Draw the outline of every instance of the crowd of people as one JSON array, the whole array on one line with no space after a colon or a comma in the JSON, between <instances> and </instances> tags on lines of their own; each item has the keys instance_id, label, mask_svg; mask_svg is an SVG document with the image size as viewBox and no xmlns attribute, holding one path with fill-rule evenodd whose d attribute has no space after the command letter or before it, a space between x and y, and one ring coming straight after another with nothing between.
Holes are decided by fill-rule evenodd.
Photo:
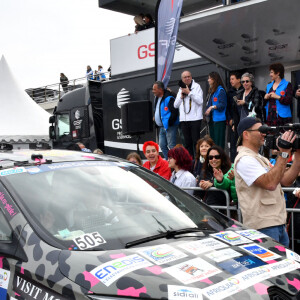
<instances>
[{"instance_id":1,"label":"crowd of people","mask_svg":"<svg viewBox=\"0 0 300 300\"><path fill-rule=\"evenodd\" d=\"M189 194L193 194L209 205L227 206L225 194L220 190L226 190L230 197L231 205L238 204L241 210L244 224L252 228L259 230L285 245L288 246L289 240L286 230L286 201L281 186L291 186L300 173L300 150L295 151L292 159L292 144L295 138L294 133L290 131L283 132L276 151L265 151L263 156L262 150L266 134L261 132L257 129L264 124L271 126L279 126L292 122L292 105L293 97L300 95L300 89L293 90L291 83L284 79L284 68L282 64L276 63L269 67L271 81L267 86L265 91L259 91L255 84L254 75L248 72L241 74L233 71L230 76L231 87L227 93L219 74L215 72L210 73L208 77L209 91L204 102L202 88L193 80L191 72L187 71L182 72L177 95L165 88L162 82L157 81L153 84L154 104L154 121L159 131L159 145L152 141L144 142L143 151L147 160L143 166L168 180L179 187L201 187L198 191L188 190ZM229 127L230 150L228 154L224 151L226 126ZM276 153L277 157L274 166L269 162L269 155ZM204 124L207 128L207 134L200 139L200 131ZM183 140L183 145L175 143L181 130ZM287 162L292 161L291 167L287 169ZM158 154L160 145L163 157ZM141 161L134 158L136 163L141 165Z\"/></svg>"}]
</instances>

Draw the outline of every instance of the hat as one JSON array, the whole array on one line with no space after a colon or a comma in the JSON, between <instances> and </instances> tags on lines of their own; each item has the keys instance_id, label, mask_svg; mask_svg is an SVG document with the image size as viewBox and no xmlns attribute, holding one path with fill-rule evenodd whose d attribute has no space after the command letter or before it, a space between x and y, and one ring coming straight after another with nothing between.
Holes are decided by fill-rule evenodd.
<instances>
[{"instance_id":1,"label":"hat","mask_svg":"<svg viewBox=\"0 0 300 300\"><path fill-rule=\"evenodd\" d=\"M237 142L237 146L239 146L241 143L242 139L242 135L244 131L252 127L254 124L261 123L261 121L257 118L251 117L247 117L243 119L239 122L237 129L237 132L239 137Z\"/></svg>"}]
</instances>

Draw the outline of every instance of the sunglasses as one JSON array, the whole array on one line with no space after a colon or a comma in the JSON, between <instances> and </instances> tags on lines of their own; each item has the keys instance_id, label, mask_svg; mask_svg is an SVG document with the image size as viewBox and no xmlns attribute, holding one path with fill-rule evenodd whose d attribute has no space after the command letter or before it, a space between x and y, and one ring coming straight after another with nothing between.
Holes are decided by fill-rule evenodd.
<instances>
[{"instance_id":1,"label":"sunglasses","mask_svg":"<svg viewBox=\"0 0 300 300\"><path fill-rule=\"evenodd\" d=\"M250 82L250 80L245 80L240 82L243 83L241 84L248 83Z\"/></svg>"},{"instance_id":2,"label":"sunglasses","mask_svg":"<svg viewBox=\"0 0 300 300\"><path fill-rule=\"evenodd\" d=\"M219 159L222 157L220 155L209 155L208 158L210 160L214 159L212 158Z\"/></svg>"}]
</instances>

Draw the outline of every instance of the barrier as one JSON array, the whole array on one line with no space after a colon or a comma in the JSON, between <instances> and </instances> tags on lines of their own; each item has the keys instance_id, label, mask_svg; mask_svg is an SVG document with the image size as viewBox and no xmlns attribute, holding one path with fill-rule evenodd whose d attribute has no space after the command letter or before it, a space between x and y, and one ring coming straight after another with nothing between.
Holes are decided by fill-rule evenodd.
<instances>
[{"instance_id":1,"label":"barrier","mask_svg":"<svg viewBox=\"0 0 300 300\"><path fill-rule=\"evenodd\" d=\"M242 222L242 216L240 208L236 205L230 205L230 199L229 194L226 190L218 189L214 187L210 187L209 191L220 191L224 193L226 198L226 206L209 206L211 207L218 210L223 209L221 210L226 210L226 214L230 219L230 211L235 211L237 212L238 220L241 224ZM300 213L300 209L294 208L286 208L287 213L291 213L291 222L290 226L291 230L291 237L290 235L291 243L291 248L294 252L295 244L295 240L294 235L295 237L294 219L294 215L296 213ZM292 192L298 187L282 187L283 192ZM203 189L199 187L184 187L181 189L186 190L199 190L203 191ZM203 201L199 199L201 202Z\"/></svg>"}]
</instances>

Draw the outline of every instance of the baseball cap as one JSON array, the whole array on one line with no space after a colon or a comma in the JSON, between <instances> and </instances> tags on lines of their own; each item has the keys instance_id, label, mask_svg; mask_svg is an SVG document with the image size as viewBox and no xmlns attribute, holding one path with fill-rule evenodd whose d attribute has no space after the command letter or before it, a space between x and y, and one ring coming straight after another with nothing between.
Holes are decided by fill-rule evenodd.
<instances>
[{"instance_id":1,"label":"baseball cap","mask_svg":"<svg viewBox=\"0 0 300 300\"><path fill-rule=\"evenodd\" d=\"M237 142L237 146L239 146L241 143L242 139L242 135L244 131L250 128L255 124L257 123L261 123L261 120L257 118L251 117L247 117L243 119L239 122L237 129L237 132L239 137Z\"/></svg>"}]
</instances>

